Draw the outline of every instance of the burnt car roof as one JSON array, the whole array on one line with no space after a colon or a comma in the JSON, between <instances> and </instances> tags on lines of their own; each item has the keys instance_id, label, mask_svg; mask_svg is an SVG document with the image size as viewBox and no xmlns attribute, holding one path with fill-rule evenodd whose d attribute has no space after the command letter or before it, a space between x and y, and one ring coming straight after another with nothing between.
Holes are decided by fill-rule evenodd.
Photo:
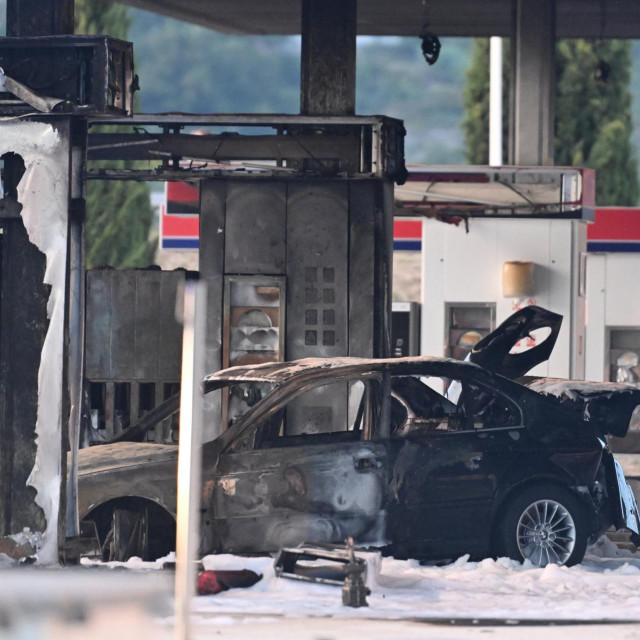
<instances>
[{"instance_id":1,"label":"burnt car roof","mask_svg":"<svg viewBox=\"0 0 640 640\"><path fill-rule=\"evenodd\" d=\"M233 367L208 375L204 379L205 385L211 385L221 381L267 382L281 384L298 377L316 374L322 375L330 371L338 375L366 371L376 372L392 369L407 369L426 364L445 365L462 370L482 370L478 365L449 358L421 356L419 357L389 358L359 358L353 357L331 358L309 358L287 362L271 363Z\"/></svg>"}]
</instances>

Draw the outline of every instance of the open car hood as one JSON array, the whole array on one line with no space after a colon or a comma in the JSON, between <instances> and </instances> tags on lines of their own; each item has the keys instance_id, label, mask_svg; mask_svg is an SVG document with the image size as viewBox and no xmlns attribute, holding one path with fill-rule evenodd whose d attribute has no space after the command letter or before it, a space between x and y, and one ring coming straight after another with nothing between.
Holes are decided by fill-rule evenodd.
<instances>
[{"instance_id":1,"label":"open car hood","mask_svg":"<svg viewBox=\"0 0 640 640\"><path fill-rule=\"evenodd\" d=\"M624 437L627 433L632 415L635 409L640 403L640 390L630 385L610 382L595 382L549 378L526 377L517 381L533 390L544 395L554 397L564 406L578 413L580 417L588 421L596 427L601 436L612 435L618 437Z\"/></svg>"},{"instance_id":2,"label":"open car hood","mask_svg":"<svg viewBox=\"0 0 640 640\"><path fill-rule=\"evenodd\" d=\"M555 345L562 322L562 316L537 306L528 306L514 313L492 332L475 345L470 355L470 361L479 365L486 369L505 377L513 379L523 376L534 367L548 359ZM527 339L533 331L547 327L551 332L541 343L531 347L525 351L511 354L512 350L519 341Z\"/></svg>"}]
</instances>

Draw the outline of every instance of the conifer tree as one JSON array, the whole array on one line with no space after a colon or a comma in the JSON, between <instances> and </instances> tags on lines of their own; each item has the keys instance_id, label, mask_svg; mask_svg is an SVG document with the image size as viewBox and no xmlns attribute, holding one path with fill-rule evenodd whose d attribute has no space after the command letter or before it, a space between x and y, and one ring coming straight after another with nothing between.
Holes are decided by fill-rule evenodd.
<instances>
[{"instance_id":1,"label":"conifer tree","mask_svg":"<svg viewBox=\"0 0 640 640\"><path fill-rule=\"evenodd\" d=\"M143 267L153 262L154 248L148 239L153 217L148 184L141 182L107 181L89 181L87 187L86 258L87 268L106 265L119 268ZM75 0L75 31L79 34L104 34L126 40L130 23L127 7L105 0ZM115 131L111 126L108 131Z\"/></svg>"},{"instance_id":2,"label":"conifer tree","mask_svg":"<svg viewBox=\"0 0 640 640\"><path fill-rule=\"evenodd\" d=\"M631 42L622 40L563 40L558 43L556 51L555 164L561 166L582 166L596 169L596 200L598 205L634 206L637 202L639 194L638 167L631 142L631 96L629 90L631 62ZM472 64L468 70L464 104L465 110L464 128L467 160L475 164L486 164L488 160L488 107L489 53L487 40L475 40ZM504 130L506 134L508 118L507 103L508 87L506 71L503 77ZM505 69L507 69L509 56L505 50Z\"/></svg>"}]
</instances>

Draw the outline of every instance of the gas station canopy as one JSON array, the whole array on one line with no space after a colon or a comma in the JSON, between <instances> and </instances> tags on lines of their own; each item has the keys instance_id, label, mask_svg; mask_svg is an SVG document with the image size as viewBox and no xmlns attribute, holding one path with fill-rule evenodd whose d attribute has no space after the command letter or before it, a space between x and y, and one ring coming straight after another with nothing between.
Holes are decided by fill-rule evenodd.
<instances>
[{"instance_id":1,"label":"gas station canopy","mask_svg":"<svg viewBox=\"0 0 640 640\"><path fill-rule=\"evenodd\" d=\"M510 36L512 20L512 0L406 0L360 0L358 4L358 35L418 36L425 26L438 36L464 36L469 37ZM174 0L120 0L125 4L198 24L221 32L240 34L300 34L301 0ZM556 35L560 38L640 38L640 3L629 0L557 0L556 7L557 14Z\"/></svg>"}]
</instances>

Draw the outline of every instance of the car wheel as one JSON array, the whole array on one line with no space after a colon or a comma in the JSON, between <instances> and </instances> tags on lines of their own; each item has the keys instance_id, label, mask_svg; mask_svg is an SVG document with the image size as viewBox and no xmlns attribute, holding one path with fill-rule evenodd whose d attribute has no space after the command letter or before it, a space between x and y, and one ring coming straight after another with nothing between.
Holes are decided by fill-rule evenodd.
<instances>
[{"instance_id":1,"label":"car wheel","mask_svg":"<svg viewBox=\"0 0 640 640\"><path fill-rule=\"evenodd\" d=\"M551 564L571 566L581 562L585 554L588 537L587 519L584 509L573 495L567 490L555 485L540 484L528 488L514 498L508 506L500 523L500 534L502 550L509 557L520 561L529 560L535 565L541 567Z\"/></svg>"}]
</instances>

